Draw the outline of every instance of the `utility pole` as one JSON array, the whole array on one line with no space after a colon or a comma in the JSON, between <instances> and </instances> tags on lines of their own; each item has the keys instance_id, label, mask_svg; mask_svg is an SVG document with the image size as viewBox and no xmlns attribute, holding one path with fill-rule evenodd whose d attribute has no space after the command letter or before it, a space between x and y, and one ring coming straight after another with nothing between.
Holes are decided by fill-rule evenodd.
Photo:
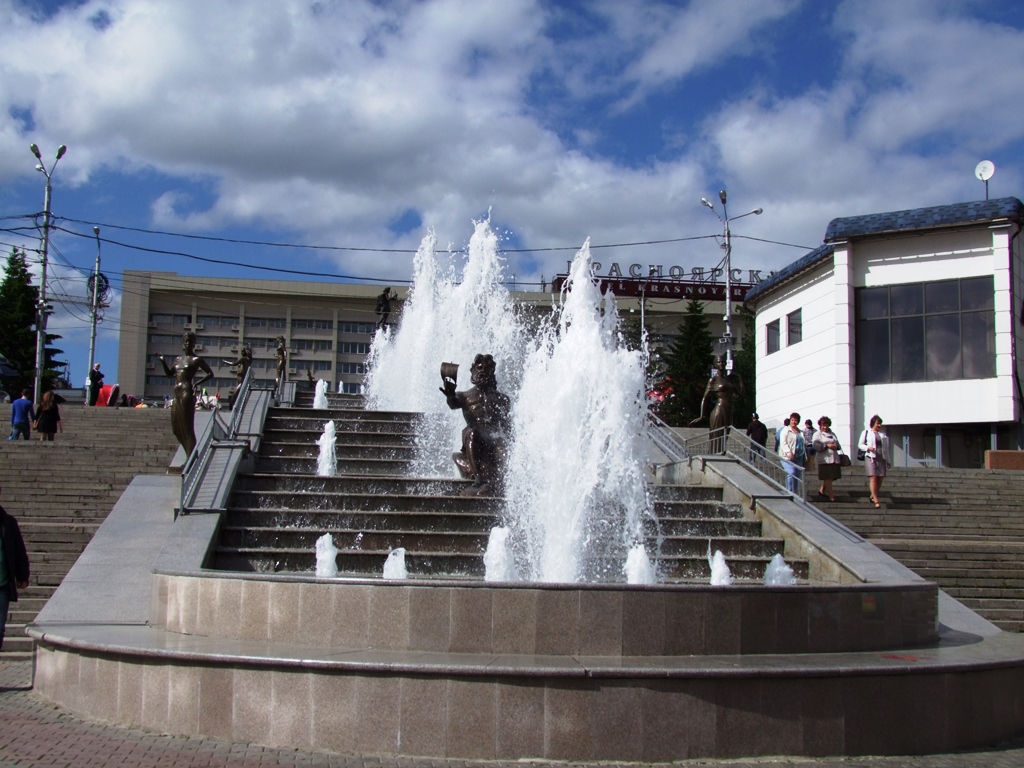
<instances>
[{"instance_id":1,"label":"utility pole","mask_svg":"<svg viewBox=\"0 0 1024 768\"><path fill-rule=\"evenodd\" d=\"M34 402L38 405L42 392L42 377L45 366L45 347L47 318L49 310L46 299L49 235L51 216L51 175L57 163L64 155L67 149L66 145L59 145L55 159L49 170L44 166L39 148L34 142L29 148L38 161L36 170L42 172L46 179L43 216L41 279L37 313L37 338L36 365L34 385Z\"/></svg>"},{"instance_id":2,"label":"utility pole","mask_svg":"<svg viewBox=\"0 0 1024 768\"><path fill-rule=\"evenodd\" d=\"M733 362L732 350L734 338L732 333L731 268L731 235L730 222L751 215L759 215L764 211L761 207L730 220L727 211L727 194L724 189L719 191L719 197L722 207L722 215L718 214L713 205L705 198L701 198L701 204L711 210L724 225L724 238L722 246L726 253L725 258L725 313L724 317L725 329L723 336L720 341L725 347L726 370L732 372Z\"/></svg>"},{"instance_id":3,"label":"utility pole","mask_svg":"<svg viewBox=\"0 0 1024 768\"><path fill-rule=\"evenodd\" d=\"M87 403L91 402L93 384L91 374L93 367L99 305L100 283L100 228L94 225L93 230L96 238L97 252L95 263L95 268L92 280L91 313L91 331L87 373L89 384L87 395Z\"/></svg>"}]
</instances>

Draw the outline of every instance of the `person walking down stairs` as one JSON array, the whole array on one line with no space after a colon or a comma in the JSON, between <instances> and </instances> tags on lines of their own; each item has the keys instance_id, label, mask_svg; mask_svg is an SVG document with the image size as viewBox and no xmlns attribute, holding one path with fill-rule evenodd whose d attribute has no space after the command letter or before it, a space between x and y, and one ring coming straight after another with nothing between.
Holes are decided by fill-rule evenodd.
<instances>
[{"instance_id":1,"label":"person walking down stairs","mask_svg":"<svg viewBox=\"0 0 1024 768\"><path fill-rule=\"evenodd\" d=\"M880 508L880 489L890 463L889 458L889 440L886 434L881 431L882 421L881 416L875 415L870 418L869 428L862 433L858 446L859 451L864 451L865 468L869 483L871 501L876 508Z\"/></svg>"},{"instance_id":2,"label":"person walking down stairs","mask_svg":"<svg viewBox=\"0 0 1024 768\"><path fill-rule=\"evenodd\" d=\"M24 541L17 521L0 506L0 649L2 649L10 602L18 602L18 590L27 588L30 574L29 561Z\"/></svg>"}]
</instances>

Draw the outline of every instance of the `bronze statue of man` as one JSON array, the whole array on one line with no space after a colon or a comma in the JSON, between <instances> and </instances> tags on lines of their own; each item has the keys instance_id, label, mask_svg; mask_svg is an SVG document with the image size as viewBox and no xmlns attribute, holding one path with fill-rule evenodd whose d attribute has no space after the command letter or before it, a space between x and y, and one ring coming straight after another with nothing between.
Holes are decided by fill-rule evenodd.
<instances>
[{"instance_id":1,"label":"bronze statue of man","mask_svg":"<svg viewBox=\"0 0 1024 768\"><path fill-rule=\"evenodd\" d=\"M732 425L734 397L743 395L744 389L742 378L736 373L727 373L724 358L720 355L715 357L714 366L715 372L707 384L702 401L700 416L689 423L693 427L708 425L712 435L723 438L721 447L724 451L724 439L728 427ZM713 399L715 403L713 409L710 407Z\"/></svg>"},{"instance_id":2,"label":"bronze statue of man","mask_svg":"<svg viewBox=\"0 0 1024 768\"><path fill-rule=\"evenodd\" d=\"M462 450L453 454L453 458L463 478L474 480L472 485L463 495L485 496L500 492L506 454L506 441L508 433L511 403L506 395L498 391L495 373L496 363L491 355L477 354L471 366L472 389L459 392L455 389L458 366L446 363L441 368L443 386L440 390L445 396L450 410L461 409L466 422L462 435Z\"/></svg>"},{"instance_id":3,"label":"bronze statue of man","mask_svg":"<svg viewBox=\"0 0 1024 768\"><path fill-rule=\"evenodd\" d=\"M240 390L246 374L253 362L253 353L250 345L244 345L241 351L239 359L232 361L224 359L222 362L236 368L236 386L231 393L229 397L229 408L233 408L235 401Z\"/></svg>"},{"instance_id":4,"label":"bronze statue of man","mask_svg":"<svg viewBox=\"0 0 1024 768\"><path fill-rule=\"evenodd\" d=\"M197 395L205 381L213 377L214 373L204 359L195 355L196 335L190 331L183 335L183 354L176 357L173 366L169 367L163 355L158 356L167 376L175 379L174 392L171 409L172 431L185 451L188 458L196 444L194 421ZM205 374L197 379L196 375L200 370Z\"/></svg>"}]
</instances>

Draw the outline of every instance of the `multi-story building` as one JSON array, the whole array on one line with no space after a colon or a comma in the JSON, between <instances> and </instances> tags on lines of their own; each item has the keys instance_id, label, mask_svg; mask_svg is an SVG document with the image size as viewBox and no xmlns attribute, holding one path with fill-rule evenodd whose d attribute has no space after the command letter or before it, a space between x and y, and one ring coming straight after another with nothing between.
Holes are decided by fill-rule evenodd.
<instances>
[{"instance_id":1,"label":"multi-story building","mask_svg":"<svg viewBox=\"0 0 1024 768\"><path fill-rule=\"evenodd\" d=\"M256 379L275 380L277 337L285 337L289 380L324 379L334 389L352 393L361 392L366 358L376 325L375 303L384 286L365 284L302 282L180 276L174 272L124 271L118 376L121 391L155 400L172 394L173 381L166 376L157 356L164 355L170 361L181 352L183 332L191 330L197 334L197 351L211 366L216 376L206 384L208 392L226 396L237 380L230 364L237 359L245 343L253 350L252 370ZM657 344L666 345L675 334L689 299L702 300L714 336L723 333L724 291L720 274L699 282L655 277L645 281L606 277L622 317L643 317ZM512 291L515 301L544 313L551 310L556 283L542 291ZM389 323L398 322L406 290L398 286ZM749 287L735 276L734 299L741 298Z\"/></svg>"},{"instance_id":2,"label":"multi-story building","mask_svg":"<svg viewBox=\"0 0 1024 768\"><path fill-rule=\"evenodd\" d=\"M986 449L1023 449L1024 359L1019 351L1024 340L1024 256L1020 236L1024 215L1021 200L1008 198L834 219L827 227L823 245L755 286L745 299L756 311L757 404L762 418L776 426L793 410L814 421L828 414L838 437L851 453L867 421L876 413L884 419L897 465L981 466Z\"/></svg>"}]
</instances>

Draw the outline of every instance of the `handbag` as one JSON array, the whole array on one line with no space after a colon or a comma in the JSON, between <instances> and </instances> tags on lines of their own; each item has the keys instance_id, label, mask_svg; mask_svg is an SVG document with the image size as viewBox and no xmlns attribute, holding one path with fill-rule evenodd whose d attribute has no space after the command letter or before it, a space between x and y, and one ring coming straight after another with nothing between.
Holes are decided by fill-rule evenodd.
<instances>
[{"instance_id":1,"label":"handbag","mask_svg":"<svg viewBox=\"0 0 1024 768\"><path fill-rule=\"evenodd\" d=\"M858 461L864 461L866 457L866 453L864 449L858 449L857 453L857 457ZM862 434L862 438L861 442L866 442L866 430Z\"/></svg>"},{"instance_id":2,"label":"handbag","mask_svg":"<svg viewBox=\"0 0 1024 768\"><path fill-rule=\"evenodd\" d=\"M848 455L842 452L839 452L839 465L842 467L848 467L852 465L852 461Z\"/></svg>"}]
</instances>

